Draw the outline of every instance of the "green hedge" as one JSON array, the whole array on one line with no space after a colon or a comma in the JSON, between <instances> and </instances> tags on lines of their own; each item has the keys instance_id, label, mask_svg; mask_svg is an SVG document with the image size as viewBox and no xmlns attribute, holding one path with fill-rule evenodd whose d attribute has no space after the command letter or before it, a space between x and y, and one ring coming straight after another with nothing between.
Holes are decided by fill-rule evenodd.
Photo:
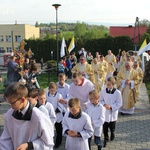
<instances>
[{"instance_id":1,"label":"green hedge","mask_svg":"<svg viewBox=\"0 0 150 150\"><path fill-rule=\"evenodd\" d=\"M114 37L108 36L107 38L103 38L91 40L83 41L81 38L75 39L75 49L72 51L77 52L83 47L88 51L91 51L93 55L94 55L97 50L98 52L99 50L100 54L106 55L108 50L111 49L114 54L117 55L119 49L125 50L129 50L133 49L133 43L129 36L122 36ZM54 39L28 39L30 40L26 40L27 45L26 45L25 49L27 49L31 48L32 52L34 53L34 57L37 61L38 63L40 60L42 56L45 62L52 59L51 52L52 50L53 52L53 59L57 60L56 59L56 54L57 56L56 49L56 40ZM60 53L61 43L60 39L58 42L59 46L59 55ZM69 41L66 41L67 46L69 46L71 39L67 40ZM60 58L60 55L59 56Z\"/></svg>"}]
</instances>

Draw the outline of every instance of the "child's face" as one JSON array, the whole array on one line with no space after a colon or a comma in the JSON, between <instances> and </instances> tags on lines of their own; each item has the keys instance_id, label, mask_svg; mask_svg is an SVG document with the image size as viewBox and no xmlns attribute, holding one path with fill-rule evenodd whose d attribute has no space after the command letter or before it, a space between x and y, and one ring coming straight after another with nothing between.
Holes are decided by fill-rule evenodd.
<instances>
[{"instance_id":1,"label":"child's face","mask_svg":"<svg viewBox=\"0 0 150 150\"><path fill-rule=\"evenodd\" d=\"M75 106L73 107L69 107L69 109L71 113L71 114L75 115L79 113L81 108L80 106Z\"/></svg>"},{"instance_id":2,"label":"child's face","mask_svg":"<svg viewBox=\"0 0 150 150\"><path fill-rule=\"evenodd\" d=\"M12 109L16 110L15 111L19 110L23 110L24 106L24 105L25 98L23 97L17 98L11 97L7 97L7 99L6 99L9 104L11 105Z\"/></svg>"},{"instance_id":3,"label":"child's face","mask_svg":"<svg viewBox=\"0 0 150 150\"><path fill-rule=\"evenodd\" d=\"M49 90L50 94L54 95L56 93L57 89L56 88L52 88L50 89Z\"/></svg>"},{"instance_id":4,"label":"child's face","mask_svg":"<svg viewBox=\"0 0 150 150\"><path fill-rule=\"evenodd\" d=\"M46 100L46 95L44 94L45 95L38 96L38 100L41 105L44 104L45 104Z\"/></svg>"},{"instance_id":5,"label":"child's face","mask_svg":"<svg viewBox=\"0 0 150 150\"><path fill-rule=\"evenodd\" d=\"M66 77L64 76L60 78L58 78L58 80L60 85L63 85L65 83Z\"/></svg>"},{"instance_id":6,"label":"child's face","mask_svg":"<svg viewBox=\"0 0 150 150\"><path fill-rule=\"evenodd\" d=\"M35 105L37 102L37 97L33 98L32 97L28 97L28 99L31 103L31 104Z\"/></svg>"},{"instance_id":7,"label":"child's face","mask_svg":"<svg viewBox=\"0 0 150 150\"><path fill-rule=\"evenodd\" d=\"M99 102L99 98L98 98L93 95L89 95L89 99L91 103L95 105Z\"/></svg>"},{"instance_id":8,"label":"child's face","mask_svg":"<svg viewBox=\"0 0 150 150\"><path fill-rule=\"evenodd\" d=\"M24 72L27 73L30 71L27 69L25 69Z\"/></svg>"},{"instance_id":9,"label":"child's face","mask_svg":"<svg viewBox=\"0 0 150 150\"><path fill-rule=\"evenodd\" d=\"M106 85L108 89L112 89L114 86L112 83L107 81L106 84Z\"/></svg>"}]
</instances>

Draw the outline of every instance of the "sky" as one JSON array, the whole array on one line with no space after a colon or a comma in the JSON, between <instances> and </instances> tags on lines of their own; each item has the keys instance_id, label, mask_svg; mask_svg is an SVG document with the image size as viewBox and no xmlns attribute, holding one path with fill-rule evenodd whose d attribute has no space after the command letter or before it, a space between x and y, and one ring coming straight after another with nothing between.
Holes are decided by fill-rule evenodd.
<instances>
[{"instance_id":1,"label":"sky","mask_svg":"<svg viewBox=\"0 0 150 150\"><path fill-rule=\"evenodd\" d=\"M150 11L149 7L150 3L150 0L136 1L138 0L0 0L0 8L1 12L0 19L0 24L14 24L16 20L18 24L30 24L34 25L37 20L39 24L40 23L48 23L52 22L55 23L56 15L56 11L52 4L61 4L61 7L58 8L58 22L84 22L93 24L106 25L116 25L114 26L121 25L134 25L136 17L139 17L139 21L145 19L150 20Z\"/></svg>"}]
</instances>

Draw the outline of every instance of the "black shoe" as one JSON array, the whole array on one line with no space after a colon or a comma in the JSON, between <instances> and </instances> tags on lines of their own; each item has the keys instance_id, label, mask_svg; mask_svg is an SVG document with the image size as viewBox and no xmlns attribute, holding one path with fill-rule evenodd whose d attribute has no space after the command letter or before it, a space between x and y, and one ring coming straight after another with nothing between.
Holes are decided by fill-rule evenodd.
<instances>
[{"instance_id":1,"label":"black shoe","mask_svg":"<svg viewBox=\"0 0 150 150\"><path fill-rule=\"evenodd\" d=\"M107 145L107 141L104 141L103 147L106 147Z\"/></svg>"},{"instance_id":2,"label":"black shoe","mask_svg":"<svg viewBox=\"0 0 150 150\"><path fill-rule=\"evenodd\" d=\"M113 141L115 137L115 134L113 133L111 133L110 141Z\"/></svg>"},{"instance_id":3,"label":"black shoe","mask_svg":"<svg viewBox=\"0 0 150 150\"><path fill-rule=\"evenodd\" d=\"M124 116L126 114L121 112L120 111L120 115Z\"/></svg>"},{"instance_id":4,"label":"black shoe","mask_svg":"<svg viewBox=\"0 0 150 150\"><path fill-rule=\"evenodd\" d=\"M100 146L98 146L98 150L102 150L102 147Z\"/></svg>"},{"instance_id":5,"label":"black shoe","mask_svg":"<svg viewBox=\"0 0 150 150\"><path fill-rule=\"evenodd\" d=\"M58 148L61 144L56 144L55 143L54 148Z\"/></svg>"}]
</instances>

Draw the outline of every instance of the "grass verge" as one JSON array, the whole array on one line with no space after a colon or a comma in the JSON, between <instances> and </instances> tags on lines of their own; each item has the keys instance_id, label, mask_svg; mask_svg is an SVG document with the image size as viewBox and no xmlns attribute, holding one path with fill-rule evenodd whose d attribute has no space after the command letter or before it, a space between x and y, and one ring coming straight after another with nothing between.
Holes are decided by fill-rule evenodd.
<instances>
[{"instance_id":1,"label":"grass verge","mask_svg":"<svg viewBox=\"0 0 150 150\"><path fill-rule=\"evenodd\" d=\"M6 79L6 74L2 74L1 77L2 75L2 82L0 82L0 94L4 94L4 88L5 90L4 85L4 83Z\"/></svg>"},{"instance_id":2,"label":"grass verge","mask_svg":"<svg viewBox=\"0 0 150 150\"><path fill-rule=\"evenodd\" d=\"M148 91L149 101L150 99L150 82L148 82L146 83L147 93Z\"/></svg>"},{"instance_id":3,"label":"grass verge","mask_svg":"<svg viewBox=\"0 0 150 150\"><path fill-rule=\"evenodd\" d=\"M39 83L41 89L44 89L48 87L50 82L56 82L57 81L57 77L56 73L52 73L54 72L50 73L48 76L48 73L43 73L38 76L37 79Z\"/></svg>"}]
</instances>

